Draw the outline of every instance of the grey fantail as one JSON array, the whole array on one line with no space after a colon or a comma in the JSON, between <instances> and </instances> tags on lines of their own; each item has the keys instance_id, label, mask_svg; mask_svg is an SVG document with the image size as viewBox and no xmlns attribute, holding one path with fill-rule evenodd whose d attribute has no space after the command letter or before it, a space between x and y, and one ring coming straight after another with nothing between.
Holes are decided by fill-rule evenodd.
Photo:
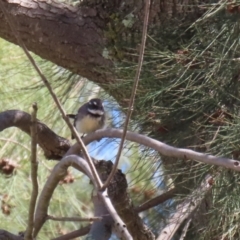
<instances>
[{"instance_id":1,"label":"grey fantail","mask_svg":"<svg viewBox=\"0 0 240 240\"><path fill-rule=\"evenodd\" d=\"M76 115L74 114L68 114L68 117L73 118L74 118L74 126L79 133L81 134L85 134L93 132L104 127L105 123L106 115L105 117L105 112L101 99L97 98L93 98L95 99L92 99L88 102L84 104L78 109L78 113ZM71 139L74 139L73 135Z\"/></svg>"}]
</instances>

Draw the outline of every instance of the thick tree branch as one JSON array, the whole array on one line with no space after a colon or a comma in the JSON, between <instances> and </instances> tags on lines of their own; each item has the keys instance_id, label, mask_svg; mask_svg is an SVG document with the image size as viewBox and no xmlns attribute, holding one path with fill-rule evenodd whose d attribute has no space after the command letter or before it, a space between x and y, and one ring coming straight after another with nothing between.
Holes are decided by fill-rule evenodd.
<instances>
[{"instance_id":1,"label":"thick tree branch","mask_svg":"<svg viewBox=\"0 0 240 240\"><path fill-rule=\"evenodd\" d=\"M17 23L17 31L28 49L34 52L38 55L85 77L90 79L94 73L94 68L112 67L112 62L102 56L105 43L103 32L103 28L105 24L104 20L99 17L95 8L83 7L78 6L74 7L59 2L43 1L35 1L31 0L23 1L19 0L13 1L8 0L2 2L12 20ZM13 43L18 44L15 34L12 33L6 20L0 11L0 36ZM98 73L99 81L106 83L106 73L102 70L102 74Z\"/></svg>"},{"instance_id":2,"label":"thick tree branch","mask_svg":"<svg viewBox=\"0 0 240 240\"><path fill-rule=\"evenodd\" d=\"M38 120L37 123L38 140L37 141L40 147L43 149L45 157L48 159L51 159L60 160L62 157L70 147L71 145L69 141L68 140L57 135L43 123ZM31 121L31 117L28 113L18 110L9 110L0 113L0 131L2 131L8 128L12 127L16 127L20 129L29 135L31 135L30 131Z\"/></svg>"}]
</instances>

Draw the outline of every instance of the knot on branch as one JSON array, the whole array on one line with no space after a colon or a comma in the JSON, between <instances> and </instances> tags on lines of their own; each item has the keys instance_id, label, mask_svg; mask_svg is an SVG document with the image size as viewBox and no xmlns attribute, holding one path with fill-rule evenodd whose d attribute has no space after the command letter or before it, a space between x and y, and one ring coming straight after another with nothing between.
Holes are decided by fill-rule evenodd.
<instances>
[{"instance_id":1,"label":"knot on branch","mask_svg":"<svg viewBox=\"0 0 240 240\"><path fill-rule=\"evenodd\" d=\"M118 199L125 195L127 190L128 185L127 182L125 175L126 174L123 174L121 170L118 169L116 173L110 183L108 187L108 194L111 199L114 200ZM96 163L96 167L101 179L103 182L106 181L111 172L113 165L114 164L110 161L107 161L101 160Z\"/></svg>"}]
</instances>

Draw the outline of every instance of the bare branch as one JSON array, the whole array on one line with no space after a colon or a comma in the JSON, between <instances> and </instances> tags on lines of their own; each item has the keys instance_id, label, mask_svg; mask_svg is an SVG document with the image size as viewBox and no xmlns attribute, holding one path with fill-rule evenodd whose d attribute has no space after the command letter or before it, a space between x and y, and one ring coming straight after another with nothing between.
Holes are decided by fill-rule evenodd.
<instances>
[{"instance_id":1,"label":"bare branch","mask_svg":"<svg viewBox=\"0 0 240 240\"><path fill-rule=\"evenodd\" d=\"M80 229L69 233L53 239L51 240L66 240L73 239L78 237L83 236L89 233L91 226L92 225L89 225Z\"/></svg>"},{"instance_id":2,"label":"bare branch","mask_svg":"<svg viewBox=\"0 0 240 240\"><path fill-rule=\"evenodd\" d=\"M65 221L80 222L88 222L101 221L102 219L102 217L92 217L88 218L76 217L56 217L49 215L47 215L46 220L60 221L65 222Z\"/></svg>"},{"instance_id":3,"label":"bare branch","mask_svg":"<svg viewBox=\"0 0 240 240\"><path fill-rule=\"evenodd\" d=\"M32 119L31 130L31 171L32 189L31 198L29 208L28 222L28 226L26 231L24 237L25 240L32 240L32 236L34 225L34 215L35 209L38 193L38 181L37 177L38 171L37 152L37 117L36 119L38 107L36 103L35 102L32 106L32 116L31 121Z\"/></svg>"},{"instance_id":4,"label":"bare branch","mask_svg":"<svg viewBox=\"0 0 240 240\"><path fill-rule=\"evenodd\" d=\"M218 157L197 152L192 150L180 148L176 148L151 138L144 135L139 134L131 132L127 132L126 139L130 141L138 143L157 151L161 154L165 156L186 159L190 159L207 164L219 166L223 167L237 171L240 171L240 161L228 158ZM88 135L83 139L86 145L95 140L99 140L105 137L112 138L121 138L123 131L119 129L102 129ZM72 154L79 151L79 148L75 143L69 151L68 154Z\"/></svg>"},{"instance_id":5,"label":"bare branch","mask_svg":"<svg viewBox=\"0 0 240 240\"><path fill-rule=\"evenodd\" d=\"M168 240L172 239L173 236L177 230L184 220L188 218L191 213L198 207L208 191L212 188L211 179L212 181L212 176L208 175L197 189L180 204L179 204L175 213L170 217L169 222L164 228L159 235L160 236L156 239L159 240Z\"/></svg>"},{"instance_id":6,"label":"bare branch","mask_svg":"<svg viewBox=\"0 0 240 240\"><path fill-rule=\"evenodd\" d=\"M21 38L16 30L16 27L14 21L10 17L7 12L1 0L0 2L0 6L3 12L12 31L17 39L18 42L21 47L31 63L33 67L39 75L44 83L53 99L62 115L62 119L63 118L70 129L77 142L78 142L81 147L83 154L87 161L89 165L98 186L98 188L102 188L102 183L98 175L92 160L91 159L90 155L89 155L85 146L83 142L79 136L78 133L71 123L69 119L66 114L66 113L61 104L59 100L52 89L52 88L47 79L42 72L29 52Z\"/></svg>"},{"instance_id":7,"label":"bare branch","mask_svg":"<svg viewBox=\"0 0 240 240\"><path fill-rule=\"evenodd\" d=\"M71 145L69 141L68 140L57 135L49 128L43 123L38 120L37 121L37 125L38 137L37 142L44 152L44 154L47 159L51 159L60 160L66 152L70 147ZM1 112L0 115L0 131L2 131L8 128L12 127L16 127L20 129L29 135L31 135L31 129L30 131L31 121L31 115L23 111L17 110L6 110L8 111Z\"/></svg>"},{"instance_id":8,"label":"bare branch","mask_svg":"<svg viewBox=\"0 0 240 240\"><path fill-rule=\"evenodd\" d=\"M127 113L126 119L124 124L123 133L121 140L116 158L116 160L112 170L108 178L102 187L102 190L105 190L110 183L117 170L118 166L125 140L129 122L131 117L134 105L135 98L141 71L143 61L145 46L146 42L147 30L149 15L150 4L150 0L145 0L145 13L143 27L142 39L141 44L138 62L138 67L136 73L134 82L130 99L129 107Z\"/></svg>"},{"instance_id":9,"label":"bare branch","mask_svg":"<svg viewBox=\"0 0 240 240\"><path fill-rule=\"evenodd\" d=\"M178 193L178 189L176 188L174 188L158 196L151 199L137 207L135 209L138 213L149 209L150 208L154 207L168 200L169 199L173 198Z\"/></svg>"}]
</instances>

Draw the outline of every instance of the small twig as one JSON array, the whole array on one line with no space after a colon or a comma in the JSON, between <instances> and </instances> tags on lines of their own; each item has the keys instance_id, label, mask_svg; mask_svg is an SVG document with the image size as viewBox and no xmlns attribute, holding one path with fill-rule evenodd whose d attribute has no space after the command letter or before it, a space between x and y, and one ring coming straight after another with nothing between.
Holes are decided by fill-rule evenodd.
<instances>
[{"instance_id":1,"label":"small twig","mask_svg":"<svg viewBox=\"0 0 240 240\"><path fill-rule=\"evenodd\" d=\"M56 217L49 215L46 218L46 220L61 221L65 221L80 222L86 222L101 221L102 219L102 217L93 217L89 218L73 217Z\"/></svg>"},{"instance_id":2,"label":"small twig","mask_svg":"<svg viewBox=\"0 0 240 240\"><path fill-rule=\"evenodd\" d=\"M169 199L173 198L177 193L177 188L174 188L154 198L149 200L134 209L138 212L138 213L149 209L150 208L154 207L168 200Z\"/></svg>"},{"instance_id":3,"label":"small twig","mask_svg":"<svg viewBox=\"0 0 240 240\"><path fill-rule=\"evenodd\" d=\"M26 231L24 235L24 239L27 240L32 240L32 237L34 225L34 215L35 209L38 193L38 184L37 173L38 169L37 154L37 117L36 119L38 107L37 109L37 103L32 104L31 125L31 170L32 190L30 203L29 208L28 222L28 226Z\"/></svg>"},{"instance_id":4,"label":"small twig","mask_svg":"<svg viewBox=\"0 0 240 240\"><path fill-rule=\"evenodd\" d=\"M118 151L116 158L116 160L111 172L101 189L102 191L106 189L110 183L117 170L122 151L128 127L129 122L133 111L134 103L137 89L140 76L140 74L143 62L144 53L146 42L147 30L149 14L150 4L150 0L145 0L145 13L143 27L142 39L141 44L138 62L138 66L134 81L129 106L127 113L126 119L124 125L123 133Z\"/></svg>"},{"instance_id":5,"label":"small twig","mask_svg":"<svg viewBox=\"0 0 240 240\"><path fill-rule=\"evenodd\" d=\"M59 100L52 89L52 88L47 79L42 72L29 52L21 38L16 30L15 24L9 16L1 0L0 1L0 6L5 16L12 31L17 39L19 46L21 46L26 55L34 68L41 78L43 82L49 91L49 92L57 106L62 115L63 118L70 129L77 142L78 142L82 149L84 157L85 157L89 165L98 186L98 190L102 187L102 183L99 177L91 158L88 153L86 148L83 142L79 136L76 130L71 123L69 119L66 115L66 113L61 104Z\"/></svg>"}]
</instances>

